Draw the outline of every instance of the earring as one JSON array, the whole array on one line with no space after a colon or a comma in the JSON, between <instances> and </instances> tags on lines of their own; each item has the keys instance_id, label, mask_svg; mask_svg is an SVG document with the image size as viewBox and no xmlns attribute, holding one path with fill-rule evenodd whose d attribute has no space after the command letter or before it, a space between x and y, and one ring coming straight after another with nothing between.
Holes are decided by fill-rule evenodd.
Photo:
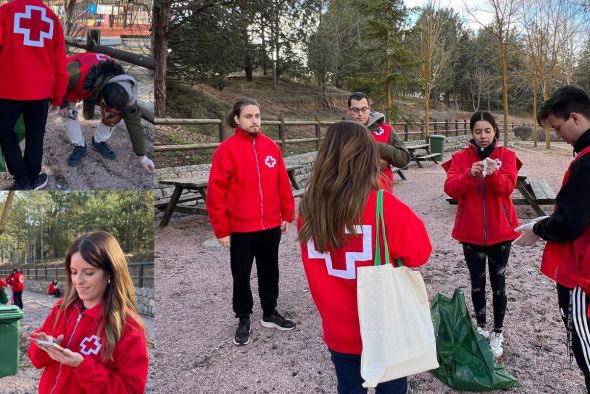
<instances>
[{"instance_id":1,"label":"earring","mask_svg":"<svg viewBox=\"0 0 590 394\"><path fill-rule=\"evenodd\" d=\"M109 280L108 278L107 284L110 284L111 282L110 278Z\"/></svg>"}]
</instances>

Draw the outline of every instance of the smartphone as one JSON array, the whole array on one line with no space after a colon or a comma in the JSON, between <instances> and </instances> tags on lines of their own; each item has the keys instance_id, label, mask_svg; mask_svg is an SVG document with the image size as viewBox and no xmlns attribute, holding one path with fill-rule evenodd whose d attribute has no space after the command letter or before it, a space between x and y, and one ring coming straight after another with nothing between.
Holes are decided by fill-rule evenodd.
<instances>
[{"instance_id":1,"label":"smartphone","mask_svg":"<svg viewBox=\"0 0 590 394\"><path fill-rule=\"evenodd\" d=\"M38 340L37 342L38 344L52 347L58 350L63 352L64 350L64 348L63 348L59 345L58 344L51 341Z\"/></svg>"}]
</instances>

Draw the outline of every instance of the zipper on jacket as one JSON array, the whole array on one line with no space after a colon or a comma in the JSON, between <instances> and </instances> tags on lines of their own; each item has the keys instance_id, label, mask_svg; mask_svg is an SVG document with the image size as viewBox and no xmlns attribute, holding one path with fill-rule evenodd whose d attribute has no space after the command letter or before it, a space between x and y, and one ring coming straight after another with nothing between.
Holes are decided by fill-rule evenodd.
<instances>
[{"instance_id":1,"label":"zipper on jacket","mask_svg":"<svg viewBox=\"0 0 590 394\"><path fill-rule=\"evenodd\" d=\"M252 144L254 152L256 165L258 176L258 183L260 195L261 207L260 205L261 213L261 224L262 230L265 230L263 219L264 215L263 202L263 195L261 181L260 167L259 166L255 140L254 137L250 137L252 138Z\"/></svg>"},{"instance_id":2,"label":"zipper on jacket","mask_svg":"<svg viewBox=\"0 0 590 394\"><path fill-rule=\"evenodd\" d=\"M487 246L487 219L486 198L486 182L484 177L482 180L483 210L483 229L484 233L483 234L483 238L484 246Z\"/></svg>"},{"instance_id":3,"label":"zipper on jacket","mask_svg":"<svg viewBox=\"0 0 590 394\"><path fill-rule=\"evenodd\" d=\"M65 347L65 348L69 348L72 339L78 325L82 317L83 316L81 312L80 313L76 321L72 332ZM56 387L60 376L63 365L61 362L59 368L54 385L50 391L50 394L52 394Z\"/></svg>"}]
</instances>

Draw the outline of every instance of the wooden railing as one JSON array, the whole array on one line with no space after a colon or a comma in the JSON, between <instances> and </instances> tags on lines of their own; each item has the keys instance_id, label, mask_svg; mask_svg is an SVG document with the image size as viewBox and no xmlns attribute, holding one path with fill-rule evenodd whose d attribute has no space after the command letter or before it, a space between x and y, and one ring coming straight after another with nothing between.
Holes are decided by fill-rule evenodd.
<instances>
[{"instance_id":1,"label":"wooden railing","mask_svg":"<svg viewBox=\"0 0 590 394\"><path fill-rule=\"evenodd\" d=\"M321 140L321 128L338 122L337 120L331 121L308 120L301 121L297 121L277 120L279 121L264 121L263 126L278 126L278 139L274 141L279 145L284 155L287 144L296 144L314 142L317 150ZM218 147L223 138L224 134L223 121L219 119L188 119L156 118L156 125L215 125L218 130L218 142L165 145L156 145L153 152L164 152L207 149ZM456 136L470 133L469 124L467 120L456 120L452 121L446 120L442 122L429 122L429 129L430 135L435 135ZM390 123L401 138L405 141L425 139L425 125L423 121L419 124L413 123ZM314 137L304 138L287 138L287 133L286 128L295 126L314 126ZM514 130L514 123L509 123L509 131ZM498 124L501 131L502 129L502 124Z\"/></svg>"},{"instance_id":2,"label":"wooden railing","mask_svg":"<svg viewBox=\"0 0 590 394\"><path fill-rule=\"evenodd\" d=\"M52 280L56 278L62 283L64 283L66 275L64 265L54 266L48 266L38 265L36 266L20 266L20 270L25 276L25 289L26 287L26 280L45 281L48 283ZM135 287L143 287L154 288L154 262L138 262L136 263L129 263L128 268ZM0 268L0 275L4 281L7 275L12 272L13 267Z\"/></svg>"}]
</instances>

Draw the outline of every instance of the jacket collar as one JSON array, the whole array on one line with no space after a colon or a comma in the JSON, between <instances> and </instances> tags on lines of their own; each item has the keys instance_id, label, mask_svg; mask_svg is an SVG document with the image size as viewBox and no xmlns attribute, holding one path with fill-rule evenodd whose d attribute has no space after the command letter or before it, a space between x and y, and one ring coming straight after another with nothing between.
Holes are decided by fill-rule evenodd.
<instances>
[{"instance_id":1,"label":"jacket collar","mask_svg":"<svg viewBox=\"0 0 590 394\"><path fill-rule=\"evenodd\" d=\"M74 304L75 309L84 316L92 318L94 320L101 320L104 315L104 305L102 302L92 308L84 310L83 309L83 302L80 300Z\"/></svg>"},{"instance_id":2,"label":"jacket collar","mask_svg":"<svg viewBox=\"0 0 590 394\"><path fill-rule=\"evenodd\" d=\"M235 130L235 135L239 138L243 140L250 141L252 141L252 139L256 139L260 133L258 134L251 134L244 130L238 127Z\"/></svg>"},{"instance_id":3,"label":"jacket collar","mask_svg":"<svg viewBox=\"0 0 590 394\"><path fill-rule=\"evenodd\" d=\"M589 129L581 135L576 142L574 146L574 151L576 154L579 153L587 147L590 146L590 129Z\"/></svg>"}]
</instances>

